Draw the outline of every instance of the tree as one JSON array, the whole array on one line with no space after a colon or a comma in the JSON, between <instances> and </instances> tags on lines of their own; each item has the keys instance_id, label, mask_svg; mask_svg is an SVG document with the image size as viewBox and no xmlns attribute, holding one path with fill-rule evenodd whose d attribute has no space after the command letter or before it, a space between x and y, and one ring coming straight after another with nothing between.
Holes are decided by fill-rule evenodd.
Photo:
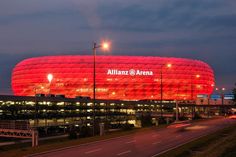
<instances>
[{"instance_id":1,"label":"tree","mask_svg":"<svg viewBox=\"0 0 236 157\"><path fill-rule=\"evenodd\" d=\"M80 130L79 135L80 138L84 137L88 137L92 135L92 129L90 127L86 126L82 126Z\"/></svg>"},{"instance_id":2,"label":"tree","mask_svg":"<svg viewBox=\"0 0 236 157\"><path fill-rule=\"evenodd\" d=\"M141 118L141 123L142 127L148 127L152 125L152 120L151 113L147 112L149 113L143 113L140 118Z\"/></svg>"},{"instance_id":3,"label":"tree","mask_svg":"<svg viewBox=\"0 0 236 157\"><path fill-rule=\"evenodd\" d=\"M69 134L67 135L69 135L68 138L71 139L77 139L77 132L75 127L74 126L70 126Z\"/></svg>"}]
</instances>

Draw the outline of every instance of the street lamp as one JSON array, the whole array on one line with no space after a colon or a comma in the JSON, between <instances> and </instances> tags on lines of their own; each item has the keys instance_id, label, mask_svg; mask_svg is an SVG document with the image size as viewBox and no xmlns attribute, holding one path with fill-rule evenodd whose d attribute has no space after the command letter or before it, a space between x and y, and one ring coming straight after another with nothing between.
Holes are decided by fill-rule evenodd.
<instances>
[{"instance_id":1,"label":"street lamp","mask_svg":"<svg viewBox=\"0 0 236 157\"><path fill-rule=\"evenodd\" d=\"M163 115L162 108L163 94L163 81L162 83L163 79L163 75L162 77L163 73L162 71L164 66L168 67L166 68L171 68L172 66L173 65L169 63L167 64L163 64L161 65L160 78L160 85L161 89L160 87L161 102L161 118Z\"/></svg>"},{"instance_id":2,"label":"street lamp","mask_svg":"<svg viewBox=\"0 0 236 157\"><path fill-rule=\"evenodd\" d=\"M35 102L34 106L35 104L34 108L35 106L34 113L35 111L34 116L34 126L37 126L38 124L38 114L37 105L36 94L37 90L36 92L36 87L34 87L34 96Z\"/></svg>"},{"instance_id":3,"label":"street lamp","mask_svg":"<svg viewBox=\"0 0 236 157\"><path fill-rule=\"evenodd\" d=\"M96 96L95 90L96 88L96 49L101 48L106 51L110 49L110 44L108 42L104 42L101 44L97 44L95 41L93 44L93 66L94 64L93 69L93 137L95 134L95 112Z\"/></svg>"},{"instance_id":4,"label":"street lamp","mask_svg":"<svg viewBox=\"0 0 236 157\"><path fill-rule=\"evenodd\" d=\"M49 82L49 93L47 94L50 94L50 92L51 88L50 90L52 79L53 81L53 75L52 74L48 74L47 77L47 78Z\"/></svg>"},{"instance_id":5,"label":"street lamp","mask_svg":"<svg viewBox=\"0 0 236 157\"><path fill-rule=\"evenodd\" d=\"M34 87L34 91L35 105L35 113L34 117L35 117L34 121L34 125L37 126L38 124L38 111L37 107L38 109L37 104L37 97L36 99L37 95L37 86ZM45 87L41 86L40 89L43 89Z\"/></svg>"},{"instance_id":6,"label":"street lamp","mask_svg":"<svg viewBox=\"0 0 236 157\"><path fill-rule=\"evenodd\" d=\"M226 115L226 110L223 105L224 105L224 91L227 89L223 87L221 88L217 88L214 90L219 91L220 97L221 95L222 107L223 107L222 112L224 111L225 113L224 114Z\"/></svg>"},{"instance_id":7,"label":"street lamp","mask_svg":"<svg viewBox=\"0 0 236 157\"><path fill-rule=\"evenodd\" d=\"M178 86L176 100L175 104L176 106L176 118L175 122L178 122L179 120L179 112L178 99L179 87L180 89L180 84L179 82Z\"/></svg>"},{"instance_id":8,"label":"street lamp","mask_svg":"<svg viewBox=\"0 0 236 157\"><path fill-rule=\"evenodd\" d=\"M209 92L208 97L208 105L210 105L211 92L210 94ZM214 88L215 84L214 86L213 82L210 86L210 87Z\"/></svg>"},{"instance_id":9,"label":"street lamp","mask_svg":"<svg viewBox=\"0 0 236 157\"><path fill-rule=\"evenodd\" d=\"M193 78L195 77L197 79L201 78L200 77L200 75L198 74L194 75L191 75L191 101L193 101L194 100L193 95ZM192 106L193 104L192 109L192 120L194 118L195 112L195 107L193 102ZM199 85L198 87L200 87Z\"/></svg>"},{"instance_id":10,"label":"street lamp","mask_svg":"<svg viewBox=\"0 0 236 157\"><path fill-rule=\"evenodd\" d=\"M219 93L221 96L222 101L222 105L224 105L224 91L227 89L223 87L221 88L217 88L217 86L215 90L218 91L219 91Z\"/></svg>"},{"instance_id":11,"label":"street lamp","mask_svg":"<svg viewBox=\"0 0 236 157\"><path fill-rule=\"evenodd\" d=\"M193 77L197 78L196 79L200 78L200 75L198 74L194 75L191 75L191 100L194 100L193 95Z\"/></svg>"}]
</instances>

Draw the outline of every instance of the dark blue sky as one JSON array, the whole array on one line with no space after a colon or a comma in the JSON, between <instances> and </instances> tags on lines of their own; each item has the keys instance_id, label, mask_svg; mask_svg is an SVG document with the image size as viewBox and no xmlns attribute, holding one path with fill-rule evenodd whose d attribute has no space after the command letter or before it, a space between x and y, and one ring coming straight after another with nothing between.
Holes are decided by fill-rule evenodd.
<instances>
[{"instance_id":1,"label":"dark blue sky","mask_svg":"<svg viewBox=\"0 0 236 157\"><path fill-rule=\"evenodd\" d=\"M36 56L49 55L91 54L93 40L98 42L104 39L108 39L112 41L112 50L110 55L131 55L154 56L168 56L198 59L206 62L215 70L216 85L220 87L225 87L229 90L233 87L236 82L236 0L126 0L98 0L94 1L90 0L0 0L0 94L11 94L11 72L14 66L23 59Z\"/></svg>"}]
</instances>

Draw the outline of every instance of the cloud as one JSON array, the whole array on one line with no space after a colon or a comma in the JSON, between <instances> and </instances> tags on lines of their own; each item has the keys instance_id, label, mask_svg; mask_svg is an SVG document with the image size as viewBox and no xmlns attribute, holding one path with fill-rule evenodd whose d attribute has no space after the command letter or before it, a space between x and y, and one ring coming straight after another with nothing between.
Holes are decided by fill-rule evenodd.
<instances>
[{"instance_id":1,"label":"cloud","mask_svg":"<svg viewBox=\"0 0 236 157\"><path fill-rule=\"evenodd\" d=\"M144 32L166 32L170 30L175 30L179 31L187 29L195 30L200 28L207 27L207 29L212 29L212 25L216 27L221 24L218 22L223 22L222 25L231 26L227 24L236 24L231 20L235 18L235 13L229 12L231 13L227 15L224 13L229 11L227 7L222 8L222 1L188 1L184 0L174 1L167 1L169 0L161 2L157 1L151 4L153 6L148 6L140 4L130 5L123 7L112 7L112 5L108 3L108 4L100 8L100 14L103 20L103 29L105 30L110 29L114 31L124 31L131 32L129 31ZM217 12L220 10L226 10L221 15ZM211 13L209 12L215 12L215 15Z\"/></svg>"},{"instance_id":2,"label":"cloud","mask_svg":"<svg viewBox=\"0 0 236 157\"><path fill-rule=\"evenodd\" d=\"M9 84L11 70L16 63L25 58L42 55L81 54L90 54L92 42L99 41L103 38L109 38L113 41L112 55L142 55L183 57L200 59L208 63L215 69L217 80L219 84L233 84L233 79L236 80L236 75L232 75L235 71L236 64L234 60L235 56L236 28L236 2L233 0L224 1L220 0L152 0L145 1L141 0L131 0L127 1L113 0L99 0L95 1L81 0L6 0L8 1L1 0L0 5L0 59L1 65L0 76L7 85L3 88L10 89ZM226 80L231 77L229 83Z\"/></svg>"}]
</instances>

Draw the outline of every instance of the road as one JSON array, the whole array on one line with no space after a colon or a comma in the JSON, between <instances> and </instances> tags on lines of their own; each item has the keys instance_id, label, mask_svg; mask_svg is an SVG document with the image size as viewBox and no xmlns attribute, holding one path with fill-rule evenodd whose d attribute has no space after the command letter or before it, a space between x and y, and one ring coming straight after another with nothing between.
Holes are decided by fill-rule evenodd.
<instances>
[{"instance_id":1,"label":"road","mask_svg":"<svg viewBox=\"0 0 236 157\"><path fill-rule=\"evenodd\" d=\"M35 157L101 157L147 157L151 157L160 153L188 142L201 136L209 134L227 126L236 124L236 120L231 119L227 118L220 118L218 119L206 120L193 123L192 125L187 127L187 131L182 131L178 128L168 128L156 129L154 128L150 130L133 134L131 135L125 136L118 138L102 141L87 144L59 150L54 150L54 151L36 155L32 155Z\"/></svg>"}]
</instances>

